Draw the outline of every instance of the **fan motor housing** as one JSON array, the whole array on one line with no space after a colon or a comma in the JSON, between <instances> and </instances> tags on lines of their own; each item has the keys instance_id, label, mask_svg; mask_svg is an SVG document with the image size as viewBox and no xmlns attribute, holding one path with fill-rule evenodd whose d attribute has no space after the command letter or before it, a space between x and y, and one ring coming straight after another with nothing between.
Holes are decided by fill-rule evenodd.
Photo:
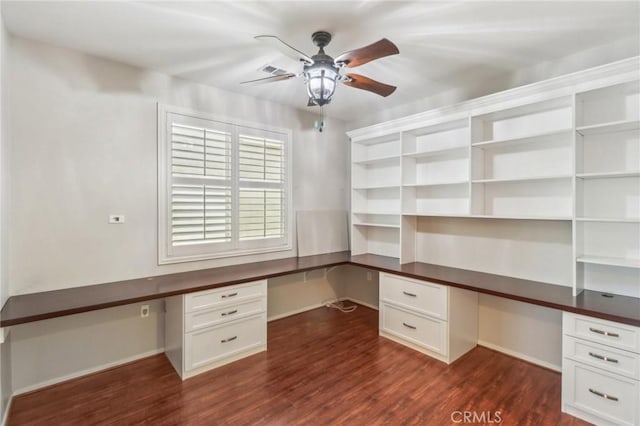
<instances>
[{"instance_id":1,"label":"fan motor housing","mask_svg":"<svg viewBox=\"0 0 640 426\"><path fill-rule=\"evenodd\" d=\"M332 38L331 34L325 31L317 31L312 34L312 40L315 45L321 49L328 45L330 42Z\"/></svg>"}]
</instances>

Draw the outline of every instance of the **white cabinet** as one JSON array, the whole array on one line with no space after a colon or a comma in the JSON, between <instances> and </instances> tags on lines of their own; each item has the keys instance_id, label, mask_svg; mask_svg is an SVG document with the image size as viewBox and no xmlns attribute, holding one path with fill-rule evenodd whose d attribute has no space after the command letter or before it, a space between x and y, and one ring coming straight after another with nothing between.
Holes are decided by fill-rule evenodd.
<instances>
[{"instance_id":1,"label":"white cabinet","mask_svg":"<svg viewBox=\"0 0 640 426\"><path fill-rule=\"evenodd\" d=\"M452 362L476 346L477 340L478 300L477 293L425 281L384 273L380 273L380 282L379 334L447 363Z\"/></svg>"},{"instance_id":2,"label":"white cabinet","mask_svg":"<svg viewBox=\"0 0 640 426\"><path fill-rule=\"evenodd\" d=\"M562 403L563 411L593 423L605 425L640 425L640 328L571 313L563 312L563 361L562 384Z\"/></svg>"},{"instance_id":3,"label":"white cabinet","mask_svg":"<svg viewBox=\"0 0 640 426\"><path fill-rule=\"evenodd\" d=\"M266 316L267 280L242 284L166 298L165 331L166 355L180 376L184 379L250 355L266 350L267 325Z\"/></svg>"}]
</instances>

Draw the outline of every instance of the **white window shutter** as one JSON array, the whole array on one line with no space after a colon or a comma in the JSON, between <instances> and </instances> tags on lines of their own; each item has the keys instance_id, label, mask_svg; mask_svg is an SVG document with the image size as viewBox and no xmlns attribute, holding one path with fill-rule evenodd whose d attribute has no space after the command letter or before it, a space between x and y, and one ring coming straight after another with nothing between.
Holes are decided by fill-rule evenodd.
<instances>
[{"instance_id":1,"label":"white window shutter","mask_svg":"<svg viewBox=\"0 0 640 426\"><path fill-rule=\"evenodd\" d=\"M290 238L290 183L289 174L290 160L289 131L262 130L255 126L248 127L209 119L198 115L167 111L160 119L164 143L160 150L160 181L166 183L165 196L160 197L165 203L166 215L161 215L160 250L161 263L211 258L289 249L291 245Z\"/></svg>"}]
</instances>

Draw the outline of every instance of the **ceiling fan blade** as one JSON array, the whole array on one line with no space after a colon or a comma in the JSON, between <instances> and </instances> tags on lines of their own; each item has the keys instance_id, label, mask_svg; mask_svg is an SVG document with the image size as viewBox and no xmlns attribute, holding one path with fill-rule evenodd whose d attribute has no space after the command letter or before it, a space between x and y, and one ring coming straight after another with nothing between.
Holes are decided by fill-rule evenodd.
<instances>
[{"instance_id":1,"label":"ceiling fan blade","mask_svg":"<svg viewBox=\"0 0 640 426\"><path fill-rule=\"evenodd\" d=\"M287 56L291 57L297 61L303 61L312 64L314 63L313 59L309 56L280 39L279 37L271 35L261 35L253 37L256 39L267 42L272 46L280 51Z\"/></svg>"},{"instance_id":2,"label":"ceiling fan blade","mask_svg":"<svg viewBox=\"0 0 640 426\"><path fill-rule=\"evenodd\" d=\"M383 37L383 39L364 47L346 52L342 54L335 59L335 63L343 63L350 68L359 66L371 61L387 56L400 53L395 44Z\"/></svg>"},{"instance_id":3,"label":"ceiling fan blade","mask_svg":"<svg viewBox=\"0 0 640 426\"><path fill-rule=\"evenodd\" d=\"M288 74L283 74L257 79L245 81L240 82L240 84L253 83L265 83L279 81L286 80L297 77L299 75L292 73L286 73Z\"/></svg>"},{"instance_id":4,"label":"ceiling fan blade","mask_svg":"<svg viewBox=\"0 0 640 426\"><path fill-rule=\"evenodd\" d=\"M396 87L382 83L361 75L355 74L345 74L348 79L343 81L345 85L363 90L366 90L377 94L381 96L386 97L393 93L396 89Z\"/></svg>"}]
</instances>

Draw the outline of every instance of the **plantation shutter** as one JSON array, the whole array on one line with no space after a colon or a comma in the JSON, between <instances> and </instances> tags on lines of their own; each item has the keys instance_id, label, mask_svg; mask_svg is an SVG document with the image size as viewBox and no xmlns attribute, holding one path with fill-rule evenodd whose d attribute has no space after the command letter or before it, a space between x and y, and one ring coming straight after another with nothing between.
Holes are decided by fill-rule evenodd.
<instances>
[{"instance_id":1,"label":"plantation shutter","mask_svg":"<svg viewBox=\"0 0 640 426\"><path fill-rule=\"evenodd\" d=\"M216 244L230 243L232 239L232 197L231 164L232 159L231 144L231 132L209 128L206 123L197 123L193 120L188 120L190 124L184 124L176 120L171 125L171 206L171 242L173 246L180 246L205 243Z\"/></svg>"},{"instance_id":2,"label":"plantation shutter","mask_svg":"<svg viewBox=\"0 0 640 426\"><path fill-rule=\"evenodd\" d=\"M198 115L166 111L166 115L161 115L162 143L159 156L161 189L161 203L159 248L161 263L212 258L290 249L290 221L289 136L288 132L271 131L208 119Z\"/></svg>"},{"instance_id":3,"label":"plantation shutter","mask_svg":"<svg viewBox=\"0 0 640 426\"><path fill-rule=\"evenodd\" d=\"M238 168L239 182L239 241L243 242L270 239L285 239L286 201L285 194L286 172L286 160L284 140L271 137L264 137L240 133L239 138Z\"/></svg>"}]
</instances>

